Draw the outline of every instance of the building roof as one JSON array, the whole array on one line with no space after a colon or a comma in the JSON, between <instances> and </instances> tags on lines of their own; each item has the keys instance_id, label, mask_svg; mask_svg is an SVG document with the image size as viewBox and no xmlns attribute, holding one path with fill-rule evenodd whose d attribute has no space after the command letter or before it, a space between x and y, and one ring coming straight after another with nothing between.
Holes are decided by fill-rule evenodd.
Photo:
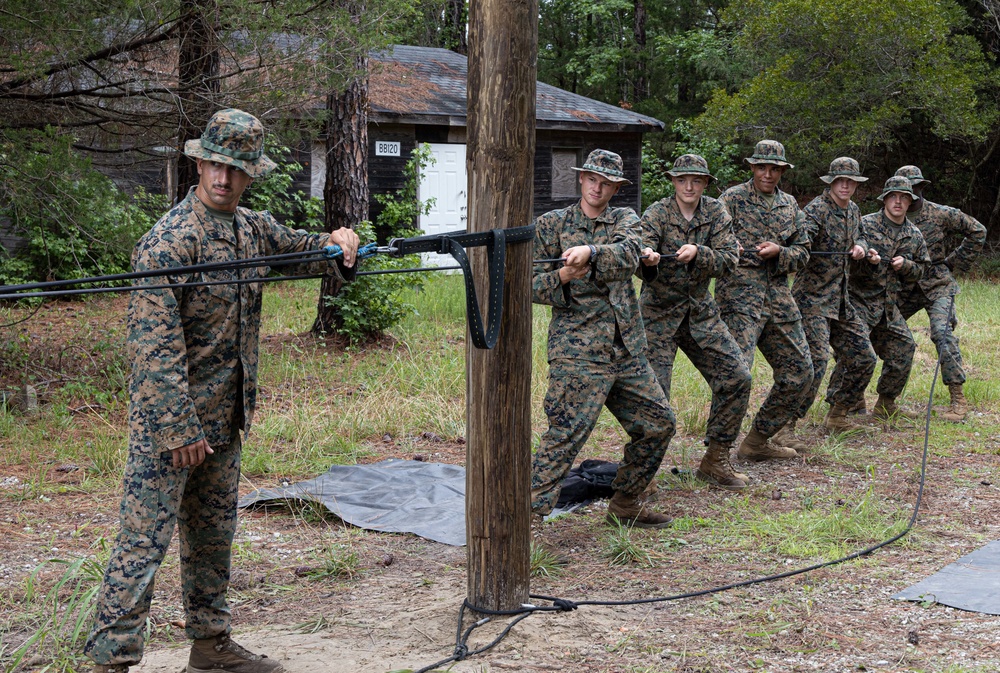
<instances>
[{"instance_id":1,"label":"building roof","mask_svg":"<svg viewBox=\"0 0 1000 673\"><path fill-rule=\"evenodd\" d=\"M370 73L370 121L379 122L466 126L467 57L445 49L408 46L394 46L389 50L373 55ZM664 130L663 121L538 82L536 92L536 128L573 130L646 132Z\"/></svg>"}]
</instances>

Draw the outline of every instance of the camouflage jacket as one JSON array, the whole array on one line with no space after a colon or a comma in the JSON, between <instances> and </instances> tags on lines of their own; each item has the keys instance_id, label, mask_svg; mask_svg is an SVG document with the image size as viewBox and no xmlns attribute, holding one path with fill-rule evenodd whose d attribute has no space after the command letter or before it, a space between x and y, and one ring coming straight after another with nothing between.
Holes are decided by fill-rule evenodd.
<instances>
[{"instance_id":1,"label":"camouflage jacket","mask_svg":"<svg viewBox=\"0 0 1000 673\"><path fill-rule=\"evenodd\" d=\"M831 319L849 319L855 314L849 300L848 283L850 264L850 256L825 256L811 254L818 252L849 252L856 244L868 251L861 227L860 208L851 200L847 209L839 208L827 189L803 209L807 231L810 239L810 257L807 266L796 274L792 290L793 297L802 314L822 316Z\"/></svg>"},{"instance_id":2,"label":"camouflage jacket","mask_svg":"<svg viewBox=\"0 0 1000 673\"><path fill-rule=\"evenodd\" d=\"M767 318L779 323L799 320L801 315L792 297L787 276L803 268L809 260L809 241L804 215L790 195L777 189L773 207L755 191L751 181L726 189L720 199L732 217L733 234L744 249L734 273L719 279L716 284L716 299L723 314L731 312L749 315L756 319ZM762 260L755 252L757 245L768 240L782 247L779 256L770 260Z\"/></svg>"},{"instance_id":3,"label":"camouflage jacket","mask_svg":"<svg viewBox=\"0 0 1000 673\"><path fill-rule=\"evenodd\" d=\"M638 273L643 280L640 298L643 319L648 335L672 337L684 318L688 316L692 337L699 343L707 343L711 331L718 329L719 310L709 290L710 280L732 272L738 260L737 244L733 234L730 215L718 200L703 196L690 223L682 216L675 198L662 199L651 205L642 216L642 248L648 247L662 254L673 254L684 244L695 244L699 251L691 262L682 265L673 259L662 259L658 266L639 266Z\"/></svg>"},{"instance_id":4,"label":"camouflage jacket","mask_svg":"<svg viewBox=\"0 0 1000 673\"><path fill-rule=\"evenodd\" d=\"M905 327L905 323L897 306L899 293L904 283L911 283L919 280L929 262L926 245L918 229L907 220L901 225L895 225L881 210L863 217L861 223L869 248L877 251L882 261L878 264L872 264L866 259L851 261L851 272L849 285L851 302L863 321L870 327L876 326L884 315L888 324ZM899 255L906 259L898 272L891 267L891 259Z\"/></svg>"},{"instance_id":5,"label":"camouflage jacket","mask_svg":"<svg viewBox=\"0 0 1000 673\"><path fill-rule=\"evenodd\" d=\"M145 453L160 453L206 438L210 446L226 446L236 428L249 429L255 408L262 283L246 283L185 288L132 291L128 309L128 354L131 362L129 418L130 446ZM233 228L211 216L192 188L187 197L160 219L137 243L131 260L135 271L192 265L316 249L326 243L328 234L310 234L279 225L270 214L238 207ZM264 277L269 271L268 266L167 276L170 283ZM322 273L338 268L325 261L282 268L285 274ZM139 281L146 285L168 282L162 276Z\"/></svg>"},{"instance_id":6,"label":"camouflage jacket","mask_svg":"<svg viewBox=\"0 0 1000 673\"><path fill-rule=\"evenodd\" d=\"M611 362L617 324L622 340L629 353L635 356L645 351L646 340L632 277L639 261L640 233L638 217L631 208L608 208L596 219L587 218L578 203L567 208L551 211L538 217L535 222L534 259L556 259L570 247L590 244L596 247L596 255L591 259L593 272L588 278L573 280L564 285L560 283L557 264L536 265L533 274L533 302L553 306L548 339L548 360L567 358L603 363Z\"/></svg>"},{"instance_id":7,"label":"camouflage jacket","mask_svg":"<svg viewBox=\"0 0 1000 673\"><path fill-rule=\"evenodd\" d=\"M924 200L920 210L908 213L907 217L922 232L932 264L917 284L927 297L932 301L957 294L960 289L951 271L967 271L984 246L987 234L986 229L979 221L957 209ZM912 285L907 291L913 290Z\"/></svg>"}]
</instances>

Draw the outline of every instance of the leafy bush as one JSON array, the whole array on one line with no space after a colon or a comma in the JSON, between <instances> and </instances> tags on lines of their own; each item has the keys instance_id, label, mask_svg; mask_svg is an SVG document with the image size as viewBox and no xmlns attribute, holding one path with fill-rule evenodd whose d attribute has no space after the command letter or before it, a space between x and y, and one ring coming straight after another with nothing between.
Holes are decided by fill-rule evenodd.
<instances>
[{"instance_id":1,"label":"leafy bush","mask_svg":"<svg viewBox=\"0 0 1000 673\"><path fill-rule=\"evenodd\" d=\"M420 289L423 281L418 273L388 273L362 277L345 286L337 296L326 298L327 306L334 306L340 318L336 332L355 342L381 335L413 311L413 307L401 299L401 291L407 288ZM433 163L429 145L423 144L415 148L404 169L406 184L392 195L375 194L375 198L384 208L378 218L378 229L389 232L390 237L412 237L422 233L414 227L418 216L427 214L434 201L420 201L418 194L420 171ZM420 258L416 255L394 258L383 255L376 255L360 263L359 271L386 271L420 266ZM359 223L356 230L363 244L376 240L375 229L370 221Z\"/></svg>"},{"instance_id":2,"label":"leafy bush","mask_svg":"<svg viewBox=\"0 0 1000 673\"><path fill-rule=\"evenodd\" d=\"M0 282L10 284L120 273L129 270L131 251L137 239L151 227L159 213L165 209L165 200L141 191L130 197L91 165L90 161L74 151L71 139L51 131L6 131L0 137L0 215L14 235L24 238L27 245L9 254L0 249Z\"/></svg>"},{"instance_id":3,"label":"leafy bush","mask_svg":"<svg viewBox=\"0 0 1000 673\"><path fill-rule=\"evenodd\" d=\"M301 192L291 190L295 175L303 170L302 165L295 161L287 160L292 151L286 146L281 144L275 136L268 135L265 141L265 154L278 165L265 178L255 180L244 194L241 204L255 211L269 211L275 218L292 226L310 231L323 231L323 202L321 198L309 196Z\"/></svg>"},{"instance_id":4,"label":"leafy bush","mask_svg":"<svg viewBox=\"0 0 1000 673\"><path fill-rule=\"evenodd\" d=\"M717 196L730 184L746 179L746 171L741 169L737 157L739 147L735 144L724 144L712 136L696 133L688 119L677 119L672 126L672 130L678 139L674 146L673 155L677 157L686 154L696 154L705 158L713 175L718 179L706 188L706 195ZM668 172L672 166L672 160L668 161L658 156L653 145L648 141L644 141L642 149L642 204L643 210L656 201L674 195L674 189Z\"/></svg>"}]
</instances>

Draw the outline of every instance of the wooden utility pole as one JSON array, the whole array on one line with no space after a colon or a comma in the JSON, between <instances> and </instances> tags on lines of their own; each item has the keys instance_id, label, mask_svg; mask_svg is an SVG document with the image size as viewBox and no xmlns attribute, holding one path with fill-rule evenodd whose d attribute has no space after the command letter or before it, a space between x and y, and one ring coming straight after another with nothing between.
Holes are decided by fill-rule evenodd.
<instances>
[{"instance_id":1,"label":"wooden utility pole","mask_svg":"<svg viewBox=\"0 0 1000 673\"><path fill-rule=\"evenodd\" d=\"M468 599L472 605L489 609L512 610L528 599L529 586L531 417L530 409L532 301L531 297L532 243L526 242L508 246L501 333L495 349L482 351L467 344L467 476L466 499L468 566ZM531 224L535 120L538 0L470 0L467 100L468 231L473 232L523 226ZM475 248L472 256L478 296L487 297L487 268L484 249Z\"/></svg>"}]
</instances>

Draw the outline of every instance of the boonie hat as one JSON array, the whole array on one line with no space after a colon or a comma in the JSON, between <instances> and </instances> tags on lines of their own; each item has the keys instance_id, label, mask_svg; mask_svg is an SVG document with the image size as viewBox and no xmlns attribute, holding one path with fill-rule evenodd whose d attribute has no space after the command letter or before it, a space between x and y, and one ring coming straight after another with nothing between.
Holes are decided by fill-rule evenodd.
<instances>
[{"instance_id":1,"label":"boonie hat","mask_svg":"<svg viewBox=\"0 0 1000 673\"><path fill-rule=\"evenodd\" d=\"M900 176L905 177L910 180L911 185L916 186L923 183L930 183L930 181L924 178L920 168L914 165L907 165L902 167L901 167L895 172L895 176Z\"/></svg>"},{"instance_id":2,"label":"boonie hat","mask_svg":"<svg viewBox=\"0 0 1000 673\"><path fill-rule=\"evenodd\" d=\"M716 179L709 172L707 161L701 156L694 154L687 154L679 156L674 162L672 168L666 172L671 176L678 177L684 175L698 175L707 177L711 180Z\"/></svg>"},{"instance_id":3,"label":"boonie hat","mask_svg":"<svg viewBox=\"0 0 1000 673\"><path fill-rule=\"evenodd\" d=\"M828 184L832 183L839 178L846 178L856 182L864 182L869 179L861 175L859 164L855 159L848 157L840 157L833 160L830 165L827 175L821 176L820 180Z\"/></svg>"},{"instance_id":4,"label":"boonie hat","mask_svg":"<svg viewBox=\"0 0 1000 673\"><path fill-rule=\"evenodd\" d=\"M899 192L909 195L915 203L920 198L913 193L911 184L908 178L901 176L893 176L886 180L882 193L876 198L880 201L883 201L885 196L893 192Z\"/></svg>"},{"instance_id":5,"label":"boonie hat","mask_svg":"<svg viewBox=\"0 0 1000 673\"><path fill-rule=\"evenodd\" d=\"M785 155L785 148L780 142L772 140L762 140L756 144L754 152L752 156L744 159L746 162L752 164L771 164L790 168L794 168L794 165L787 162Z\"/></svg>"},{"instance_id":6,"label":"boonie hat","mask_svg":"<svg viewBox=\"0 0 1000 673\"><path fill-rule=\"evenodd\" d=\"M189 140L185 143L184 155L194 158L199 158L229 165L242 170L253 178L263 177L277 166L263 153L264 127L258 119L250 114L238 109L224 109L215 113L209 121L201 138Z\"/></svg>"},{"instance_id":7,"label":"boonie hat","mask_svg":"<svg viewBox=\"0 0 1000 673\"><path fill-rule=\"evenodd\" d=\"M589 154L586 161L582 167L573 167L572 170L580 172L593 172L601 175L610 181L616 183L631 184L631 181L624 177L622 158L617 154L608 150L596 149Z\"/></svg>"}]
</instances>

